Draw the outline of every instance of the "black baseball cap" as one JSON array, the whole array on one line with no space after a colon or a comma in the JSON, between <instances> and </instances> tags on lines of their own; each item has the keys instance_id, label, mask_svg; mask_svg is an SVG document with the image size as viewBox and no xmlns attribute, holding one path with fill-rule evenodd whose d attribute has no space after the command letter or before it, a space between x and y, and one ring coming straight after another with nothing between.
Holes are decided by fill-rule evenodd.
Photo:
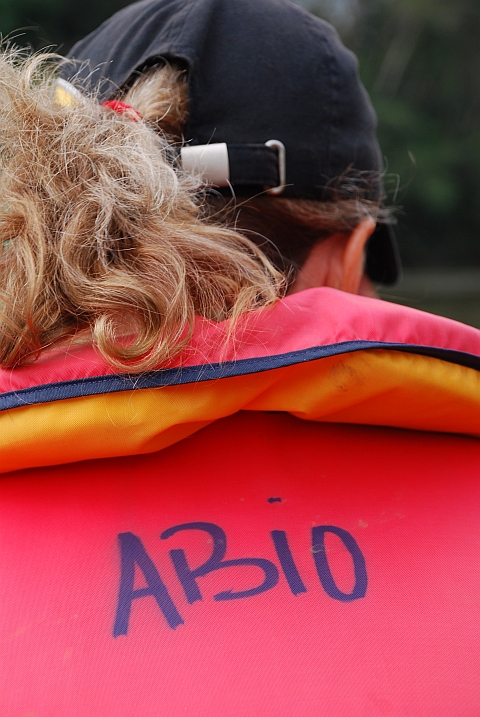
<instances>
[{"instance_id":1,"label":"black baseball cap","mask_svg":"<svg viewBox=\"0 0 480 717\"><path fill-rule=\"evenodd\" d=\"M322 200L361 193L367 199L380 199L383 193L382 158L376 136L376 117L368 96L359 78L357 58L344 47L333 27L287 0L142 0L121 10L73 47L68 56L73 60L62 68L61 75L66 80L79 79L87 89L100 89L99 100L109 100L133 82L146 67L168 61L187 70L189 99L189 117L184 137L188 147L226 144L229 170L228 182L238 195L255 194L267 187L276 188L282 196ZM374 281L390 284L399 279L400 259L391 226L379 224L367 247L367 272Z\"/></svg>"}]
</instances>

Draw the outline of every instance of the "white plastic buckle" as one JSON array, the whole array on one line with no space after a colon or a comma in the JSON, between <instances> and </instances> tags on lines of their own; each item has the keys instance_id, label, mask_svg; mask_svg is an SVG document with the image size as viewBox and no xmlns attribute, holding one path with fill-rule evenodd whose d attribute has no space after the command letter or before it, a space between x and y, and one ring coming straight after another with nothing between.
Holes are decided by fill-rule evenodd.
<instances>
[{"instance_id":1,"label":"white plastic buckle","mask_svg":"<svg viewBox=\"0 0 480 717\"><path fill-rule=\"evenodd\" d=\"M286 185L286 150L284 144L278 140L273 139L265 142L266 146L275 148L277 150L278 160L279 185L266 190L267 193L273 195L278 195L282 193Z\"/></svg>"},{"instance_id":2,"label":"white plastic buckle","mask_svg":"<svg viewBox=\"0 0 480 717\"><path fill-rule=\"evenodd\" d=\"M212 143L212 144L192 146L185 146L181 148L180 153L182 168L185 172L193 174L201 178L204 183L211 186L222 187L229 186L230 173L228 152L226 143Z\"/></svg>"}]
</instances>

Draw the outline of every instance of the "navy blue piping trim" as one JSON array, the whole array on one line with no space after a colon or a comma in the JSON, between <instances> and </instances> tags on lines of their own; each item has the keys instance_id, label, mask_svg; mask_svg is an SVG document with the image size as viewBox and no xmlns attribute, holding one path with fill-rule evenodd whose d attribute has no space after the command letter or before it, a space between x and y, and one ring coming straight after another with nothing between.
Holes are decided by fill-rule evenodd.
<instances>
[{"instance_id":1,"label":"navy blue piping trim","mask_svg":"<svg viewBox=\"0 0 480 717\"><path fill-rule=\"evenodd\" d=\"M158 370L142 374L97 376L42 385L5 393L0 395L0 411L31 405L87 396L141 389L155 388L201 382L257 373L307 362L327 357L369 349L386 349L428 356L478 370L480 371L480 357L475 355L455 350L426 346L357 340L308 348L281 354L196 366Z\"/></svg>"}]
</instances>

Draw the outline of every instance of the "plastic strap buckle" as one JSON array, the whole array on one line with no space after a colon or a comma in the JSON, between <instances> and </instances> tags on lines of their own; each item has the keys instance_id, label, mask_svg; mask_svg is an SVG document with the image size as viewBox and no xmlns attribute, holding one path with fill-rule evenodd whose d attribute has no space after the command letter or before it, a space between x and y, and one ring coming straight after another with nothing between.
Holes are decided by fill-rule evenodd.
<instances>
[{"instance_id":1,"label":"plastic strap buckle","mask_svg":"<svg viewBox=\"0 0 480 717\"><path fill-rule=\"evenodd\" d=\"M282 193L286 185L286 152L284 144L278 140L273 139L265 142L265 146L271 147L277 150L278 160L278 165L279 185L266 190L268 194L274 195L278 195Z\"/></svg>"}]
</instances>

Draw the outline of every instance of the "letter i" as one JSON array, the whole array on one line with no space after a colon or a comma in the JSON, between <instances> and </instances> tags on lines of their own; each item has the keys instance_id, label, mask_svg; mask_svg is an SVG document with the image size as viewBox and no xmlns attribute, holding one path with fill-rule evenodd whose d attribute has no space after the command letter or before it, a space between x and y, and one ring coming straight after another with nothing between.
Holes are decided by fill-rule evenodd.
<instances>
[{"instance_id":1,"label":"letter i","mask_svg":"<svg viewBox=\"0 0 480 717\"><path fill-rule=\"evenodd\" d=\"M301 578L293 558L288 542L286 532L278 530L272 530L271 534L277 555L291 591L295 596L301 593L308 592Z\"/></svg>"}]
</instances>

